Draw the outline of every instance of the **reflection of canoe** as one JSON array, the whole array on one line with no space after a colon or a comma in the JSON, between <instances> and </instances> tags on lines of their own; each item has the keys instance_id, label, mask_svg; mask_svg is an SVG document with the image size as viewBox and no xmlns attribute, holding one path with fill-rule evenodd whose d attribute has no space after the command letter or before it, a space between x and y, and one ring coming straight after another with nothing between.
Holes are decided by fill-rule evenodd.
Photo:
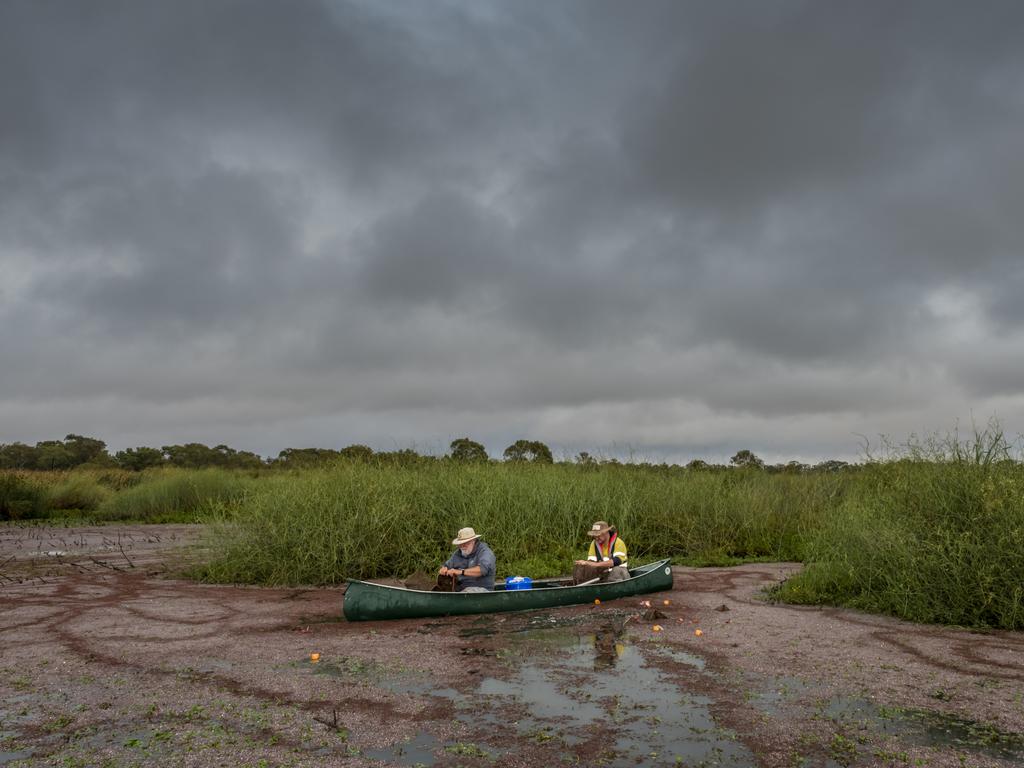
<instances>
[{"instance_id":1,"label":"reflection of canoe","mask_svg":"<svg viewBox=\"0 0 1024 768\"><path fill-rule=\"evenodd\" d=\"M346 618L353 621L410 618L540 609L558 606L610 600L640 594L670 589L674 581L668 559L630 569L630 579L616 582L573 585L565 579L534 580L531 589L506 590L503 584L497 584L493 592L462 593L422 591L355 580L349 582L344 598L343 609Z\"/></svg>"}]
</instances>

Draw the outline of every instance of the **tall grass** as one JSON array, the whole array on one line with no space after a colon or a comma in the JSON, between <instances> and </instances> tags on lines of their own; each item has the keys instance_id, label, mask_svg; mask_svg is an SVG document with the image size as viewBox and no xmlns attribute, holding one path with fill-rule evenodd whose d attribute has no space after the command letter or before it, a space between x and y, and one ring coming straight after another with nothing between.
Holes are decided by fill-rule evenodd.
<instances>
[{"instance_id":1,"label":"tall grass","mask_svg":"<svg viewBox=\"0 0 1024 768\"><path fill-rule=\"evenodd\" d=\"M199 574L205 579L273 584L334 584L346 578L401 576L417 571L434 571L453 549L449 543L458 529L471 524L497 553L499 576L519 573L540 577L565 572L587 546L586 532L593 520L604 519L618 526L634 560L669 555L707 561L735 558L798 559L802 536L839 490L837 478L770 477L756 472L705 473L609 468L594 472L572 466L468 465L445 463L422 467L400 467L347 463L329 469L269 478L240 504L237 513L210 533L217 556Z\"/></svg>"},{"instance_id":2,"label":"tall grass","mask_svg":"<svg viewBox=\"0 0 1024 768\"><path fill-rule=\"evenodd\" d=\"M0 472L0 520L20 520L40 518L47 514L46 495L46 488L28 473L15 471Z\"/></svg>"},{"instance_id":3,"label":"tall grass","mask_svg":"<svg viewBox=\"0 0 1024 768\"><path fill-rule=\"evenodd\" d=\"M862 471L844 499L826 515L821 526L809 536L806 552L807 569L777 590L780 599L801 603L831 603L888 614L919 622L1012 629L1024 629L1024 465L1008 459L1005 451L992 451L990 443L1002 435L982 434L976 450L924 452L916 444L904 459L870 465Z\"/></svg>"},{"instance_id":4,"label":"tall grass","mask_svg":"<svg viewBox=\"0 0 1024 768\"><path fill-rule=\"evenodd\" d=\"M254 480L243 474L223 469L207 469L198 471L178 470L160 470L147 474L141 482L107 498L96 510L95 517L100 521L129 520L151 523L162 522L203 522L214 509L237 502L252 486Z\"/></svg>"}]
</instances>

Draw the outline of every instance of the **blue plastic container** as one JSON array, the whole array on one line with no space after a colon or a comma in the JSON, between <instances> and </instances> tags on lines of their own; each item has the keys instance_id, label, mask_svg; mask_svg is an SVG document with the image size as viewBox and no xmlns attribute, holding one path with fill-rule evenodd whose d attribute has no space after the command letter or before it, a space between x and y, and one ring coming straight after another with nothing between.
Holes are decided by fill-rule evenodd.
<instances>
[{"instance_id":1,"label":"blue plastic container","mask_svg":"<svg viewBox=\"0 0 1024 768\"><path fill-rule=\"evenodd\" d=\"M527 590L532 589L532 580L530 577L518 576L506 577L505 584L506 590Z\"/></svg>"}]
</instances>

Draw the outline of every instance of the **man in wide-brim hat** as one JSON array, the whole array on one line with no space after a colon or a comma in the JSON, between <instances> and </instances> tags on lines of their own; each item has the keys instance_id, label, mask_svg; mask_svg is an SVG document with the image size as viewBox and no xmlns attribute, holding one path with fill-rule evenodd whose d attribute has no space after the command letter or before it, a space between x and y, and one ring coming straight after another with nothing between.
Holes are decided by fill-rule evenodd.
<instances>
[{"instance_id":1,"label":"man in wide-brim hat","mask_svg":"<svg viewBox=\"0 0 1024 768\"><path fill-rule=\"evenodd\" d=\"M457 580L457 592L480 592L493 590L496 568L496 559L494 554L472 527L461 528L452 543L458 547L439 570L439 574L455 576Z\"/></svg>"},{"instance_id":2,"label":"man in wide-brim hat","mask_svg":"<svg viewBox=\"0 0 1024 768\"><path fill-rule=\"evenodd\" d=\"M592 539L586 560L577 560L575 564L584 565L590 565L596 572L602 582L624 580L629 578L626 546L615 528L604 521L598 521L593 524L587 534Z\"/></svg>"}]
</instances>

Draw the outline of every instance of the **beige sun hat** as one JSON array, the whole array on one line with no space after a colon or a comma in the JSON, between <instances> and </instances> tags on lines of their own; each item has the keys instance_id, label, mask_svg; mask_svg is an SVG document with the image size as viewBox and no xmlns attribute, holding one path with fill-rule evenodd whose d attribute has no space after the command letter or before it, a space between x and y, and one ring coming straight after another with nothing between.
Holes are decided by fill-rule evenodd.
<instances>
[{"instance_id":1,"label":"beige sun hat","mask_svg":"<svg viewBox=\"0 0 1024 768\"><path fill-rule=\"evenodd\" d=\"M453 545L460 546L474 539L480 538L480 534L477 534L472 527L466 527L459 530L457 537L452 542Z\"/></svg>"},{"instance_id":2,"label":"beige sun hat","mask_svg":"<svg viewBox=\"0 0 1024 768\"><path fill-rule=\"evenodd\" d=\"M588 535L595 538L600 535L606 532L612 532L616 529L604 521L599 521L594 523L590 530L588 531Z\"/></svg>"}]
</instances>

